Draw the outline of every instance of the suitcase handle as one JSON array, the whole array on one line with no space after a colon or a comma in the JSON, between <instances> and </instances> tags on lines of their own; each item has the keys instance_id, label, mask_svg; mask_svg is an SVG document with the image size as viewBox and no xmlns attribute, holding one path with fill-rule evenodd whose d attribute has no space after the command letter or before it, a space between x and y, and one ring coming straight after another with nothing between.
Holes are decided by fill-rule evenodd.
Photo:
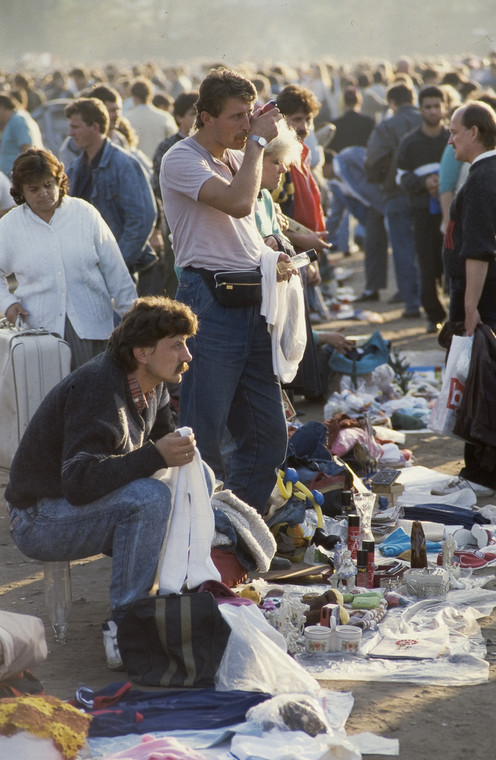
<instances>
[{"instance_id":1,"label":"suitcase handle","mask_svg":"<svg viewBox=\"0 0 496 760\"><path fill-rule=\"evenodd\" d=\"M18 316L15 325L10 322L5 318L0 319L0 329L7 329L19 334L30 335L41 335L50 334L50 331L44 328L31 328L27 326L23 327L22 317Z\"/></svg>"}]
</instances>

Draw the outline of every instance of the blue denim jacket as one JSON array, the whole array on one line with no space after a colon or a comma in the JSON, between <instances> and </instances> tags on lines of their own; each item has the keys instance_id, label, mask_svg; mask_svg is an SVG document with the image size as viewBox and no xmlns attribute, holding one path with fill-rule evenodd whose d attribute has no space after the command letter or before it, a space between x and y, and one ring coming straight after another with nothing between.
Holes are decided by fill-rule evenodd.
<instances>
[{"instance_id":1,"label":"blue denim jacket","mask_svg":"<svg viewBox=\"0 0 496 760\"><path fill-rule=\"evenodd\" d=\"M97 208L115 236L125 261L131 272L143 270L143 260L153 261L153 251L149 239L157 221L157 209L151 185L137 159L128 152L115 145L107 138L102 157L98 166L93 170L92 181L91 203ZM67 173L71 184L74 179L84 154L73 162Z\"/></svg>"}]
</instances>

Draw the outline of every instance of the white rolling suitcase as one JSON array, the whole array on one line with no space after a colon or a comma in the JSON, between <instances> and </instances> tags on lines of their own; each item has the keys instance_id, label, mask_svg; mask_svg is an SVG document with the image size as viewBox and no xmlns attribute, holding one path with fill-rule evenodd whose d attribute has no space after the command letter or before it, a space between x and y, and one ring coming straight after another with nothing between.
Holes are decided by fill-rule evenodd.
<instances>
[{"instance_id":1,"label":"white rolling suitcase","mask_svg":"<svg viewBox=\"0 0 496 760\"><path fill-rule=\"evenodd\" d=\"M10 324L5 318L0 323L0 468L9 469L20 440L31 418L42 400L55 384L70 372L71 353L69 345L59 337L43 329L34 329Z\"/></svg>"}]
</instances>

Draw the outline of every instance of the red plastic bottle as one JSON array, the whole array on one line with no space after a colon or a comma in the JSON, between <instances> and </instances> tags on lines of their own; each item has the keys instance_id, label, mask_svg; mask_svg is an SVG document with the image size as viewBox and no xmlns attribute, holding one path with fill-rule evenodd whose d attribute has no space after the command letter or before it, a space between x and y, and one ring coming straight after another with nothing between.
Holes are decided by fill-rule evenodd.
<instances>
[{"instance_id":1,"label":"red plastic bottle","mask_svg":"<svg viewBox=\"0 0 496 760\"><path fill-rule=\"evenodd\" d=\"M361 541L360 536L360 519L358 514L350 514L348 518L348 549L351 553L352 559L356 561L357 557L357 553L360 548Z\"/></svg>"}]
</instances>

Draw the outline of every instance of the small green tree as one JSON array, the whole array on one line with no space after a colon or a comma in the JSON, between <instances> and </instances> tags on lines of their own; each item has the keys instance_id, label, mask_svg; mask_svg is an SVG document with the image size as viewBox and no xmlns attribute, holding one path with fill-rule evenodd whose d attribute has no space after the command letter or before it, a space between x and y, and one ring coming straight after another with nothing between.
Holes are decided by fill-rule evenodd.
<instances>
[{"instance_id":1,"label":"small green tree","mask_svg":"<svg viewBox=\"0 0 496 760\"><path fill-rule=\"evenodd\" d=\"M396 350L392 349L389 356L389 364L392 368L395 376L394 378L396 382L403 394L407 394L411 379L411 373L409 372L410 364L405 357Z\"/></svg>"}]
</instances>

